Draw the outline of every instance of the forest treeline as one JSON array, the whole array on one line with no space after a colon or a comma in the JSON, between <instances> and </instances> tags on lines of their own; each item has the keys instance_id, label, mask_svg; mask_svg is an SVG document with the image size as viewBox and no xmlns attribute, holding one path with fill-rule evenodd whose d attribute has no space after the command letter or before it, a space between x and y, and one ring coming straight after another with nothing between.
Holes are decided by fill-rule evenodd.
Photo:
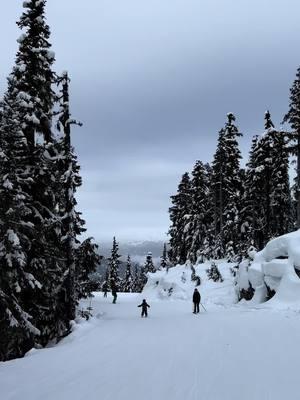
<instances>
[{"instance_id":1,"label":"forest treeline","mask_svg":"<svg viewBox=\"0 0 300 400\"><path fill-rule=\"evenodd\" d=\"M84 230L85 223L76 207L75 192L82 183L79 173L79 165L71 141L71 126L78 123L70 115L69 94L69 78L66 72L59 76L52 68L56 58L49 42L50 30L45 18L45 0L30 0L23 3L24 10L17 24L22 31L18 41L19 46L16 56L15 64L7 80L7 89L0 104L0 305L0 361L22 356L33 346L44 346L51 341L57 341L69 333L71 329L70 321L76 317L76 306L80 298L89 295L88 275L96 268L99 261L97 246L90 238L80 241L79 236Z\"/></svg>"},{"instance_id":2,"label":"forest treeline","mask_svg":"<svg viewBox=\"0 0 300 400\"><path fill-rule=\"evenodd\" d=\"M111 252L111 256L107 260L108 264L104 276L100 276L100 281L96 276L94 280L94 286L96 290L100 289L106 291L114 290L127 293L132 292L138 293L142 291L147 281L147 273L154 273L158 270L164 270L168 272L170 265L167 253L167 245L164 244L160 261L158 266L153 260L152 253L150 252L146 255L144 264L140 265L132 262L130 255L127 256L125 272L123 276L120 273L120 260L122 256L119 252L119 244L114 236Z\"/></svg>"},{"instance_id":3,"label":"forest treeline","mask_svg":"<svg viewBox=\"0 0 300 400\"><path fill-rule=\"evenodd\" d=\"M249 249L261 250L270 239L291 231L300 227L300 199L299 195L300 179L300 67L290 91L290 108L282 121L290 123L291 131L284 131L274 126L269 111L265 112L264 129L261 135L254 136L246 167L241 169L241 155L238 140L241 134L236 124L236 118L232 113L228 113L226 123L219 133L217 147L211 163L196 162L191 174L184 172L176 194L171 197L171 206L169 210L171 225L169 230L170 242L169 258L173 264L225 258L233 262L247 256ZM290 187L289 156L295 156L297 165L295 183Z\"/></svg>"}]
</instances>

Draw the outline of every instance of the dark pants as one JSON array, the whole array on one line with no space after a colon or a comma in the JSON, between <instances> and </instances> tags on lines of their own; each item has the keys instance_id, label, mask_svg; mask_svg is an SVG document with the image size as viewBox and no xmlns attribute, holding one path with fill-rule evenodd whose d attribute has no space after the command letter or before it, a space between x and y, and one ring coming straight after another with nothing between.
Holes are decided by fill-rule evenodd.
<instances>
[{"instance_id":1,"label":"dark pants","mask_svg":"<svg viewBox=\"0 0 300 400\"><path fill-rule=\"evenodd\" d=\"M146 309L142 309L141 317L145 316L146 318L148 316L147 309L146 307Z\"/></svg>"},{"instance_id":2,"label":"dark pants","mask_svg":"<svg viewBox=\"0 0 300 400\"><path fill-rule=\"evenodd\" d=\"M113 298L113 304L115 304L117 299L117 295L114 295Z\"/></svg>"},{"instance_id":3,"label":"dark pants","mask_svg":"<svg viewBox=\"0 0 300 400\"><path fill-rule=\"evenodd\" d=\"M197 302L194 302L194 313L199 313L200 309L199 311L199 304L201 303Z\"/></svg>"},{"instance_id":4,"label":"dark pants","mask_svg":"<svg viewBox=\"0 0 300 400\"><path fill-rule=\"evenodd\" d=\"M104 297L107 297L107 291L104 292Z\"/></svg>"}]
</instances>

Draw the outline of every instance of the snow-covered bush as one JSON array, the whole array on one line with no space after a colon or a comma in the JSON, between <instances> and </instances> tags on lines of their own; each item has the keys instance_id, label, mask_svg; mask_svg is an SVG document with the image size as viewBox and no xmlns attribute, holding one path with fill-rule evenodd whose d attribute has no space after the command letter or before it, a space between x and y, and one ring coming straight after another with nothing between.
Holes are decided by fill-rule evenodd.
<instances>
[{"instance_id":1,"label":"snow-covered bush","mask_svg":"<svg viewBox=\"0 0 300 400\"><path fill-rule=\"evenodd\" d=\"M191 274L191 281L194 282L195 282L195 286L200 286L201 282L201 280L200 276L196 274L196 271L194 266L189 264L186 265L190 265L191 271L192 271Z\"/></svg>"},{"instance_id":2,"label":"snow-covered bush","mask_svg":"<svg viewBox=\"0 0 300 400\"><path fill-rule=\"evenodd\" d=\"M209 267L206 271L208 278L209 279L214 281L215 282L223 282L223 278L215 262L212 262L210 268Z\"/></svg>"}]
</instances>

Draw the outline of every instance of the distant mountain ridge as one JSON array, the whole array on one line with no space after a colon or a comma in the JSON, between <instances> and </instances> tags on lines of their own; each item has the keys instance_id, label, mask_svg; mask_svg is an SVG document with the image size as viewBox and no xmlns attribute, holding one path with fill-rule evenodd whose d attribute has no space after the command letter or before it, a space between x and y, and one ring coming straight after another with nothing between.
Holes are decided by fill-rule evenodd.
<instances>
[{"instance_id":1,"label":"distant mountain ridge","mask_svg":"<svg viewBox=\"0 0 300 400\"><path fill-rule=\"evenodd\" d=\"M131 242L119 242L119 252L122 256L122 260L125 260L129 254L133 261L141 262L142 257L146 257L147 253L150 252L152 253L154 260L160 257L162 253L163 249L164 243L163 241L133 241ZM99 243L99 250L100 254L107 258L110 256L111 248L112 244L108 242L103 243Z\"/></svg>"},{"instance_id":2,"label":"distant mountain ridge","mask_svg":"<svg viewBox=\"0 0 300 400\"><path fill-rule=\"evenodd\" d=\"M123 278L125 274L127 256L130 255L132 263L133 269L137 264L139 267L145 263L146 257L149 252L152 252L153 260L154 264L158 267L163 249L164 243L163 241L136 241L132 242L119 242L119 254L122 256L120 260L119 271L120 277ZM103 282L109 263L108 259L111 254L111 249L112 243L106 242L104 243L100 243L98 253L103 257L100 264L97 269L96 274L94 274L94 279Z\"/></svg>"}]
</instances>

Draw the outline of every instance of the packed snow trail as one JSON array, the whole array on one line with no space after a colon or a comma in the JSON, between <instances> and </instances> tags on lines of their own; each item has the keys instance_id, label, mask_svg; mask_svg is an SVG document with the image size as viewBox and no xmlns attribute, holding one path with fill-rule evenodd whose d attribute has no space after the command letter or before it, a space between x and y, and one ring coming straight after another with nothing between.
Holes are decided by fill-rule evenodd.
<instances>
[{"instance_id":1,"label":"packed snow trail","mask_svg":"<svg viewBox=\"0 0 300 400\"><path fill-rule=\"evenodd\" d=\"M188 301L150 301L149 317L141 319L140 314L140 295L119 295L117 304L111 304L111 297L104 299L100 293L93 299L94 317L89 321L76 325L73 333L55 347L31 351L25 358L0 364L0 376L1 400L194 400L266 400L299 399L299 377L300 355L299 346L300 318L298 313L290 311L274 311L267 309L250 309L242 305L229 307L206 305L208 313L192 314L192 304Z\"/></svg>"}]
</instances>

